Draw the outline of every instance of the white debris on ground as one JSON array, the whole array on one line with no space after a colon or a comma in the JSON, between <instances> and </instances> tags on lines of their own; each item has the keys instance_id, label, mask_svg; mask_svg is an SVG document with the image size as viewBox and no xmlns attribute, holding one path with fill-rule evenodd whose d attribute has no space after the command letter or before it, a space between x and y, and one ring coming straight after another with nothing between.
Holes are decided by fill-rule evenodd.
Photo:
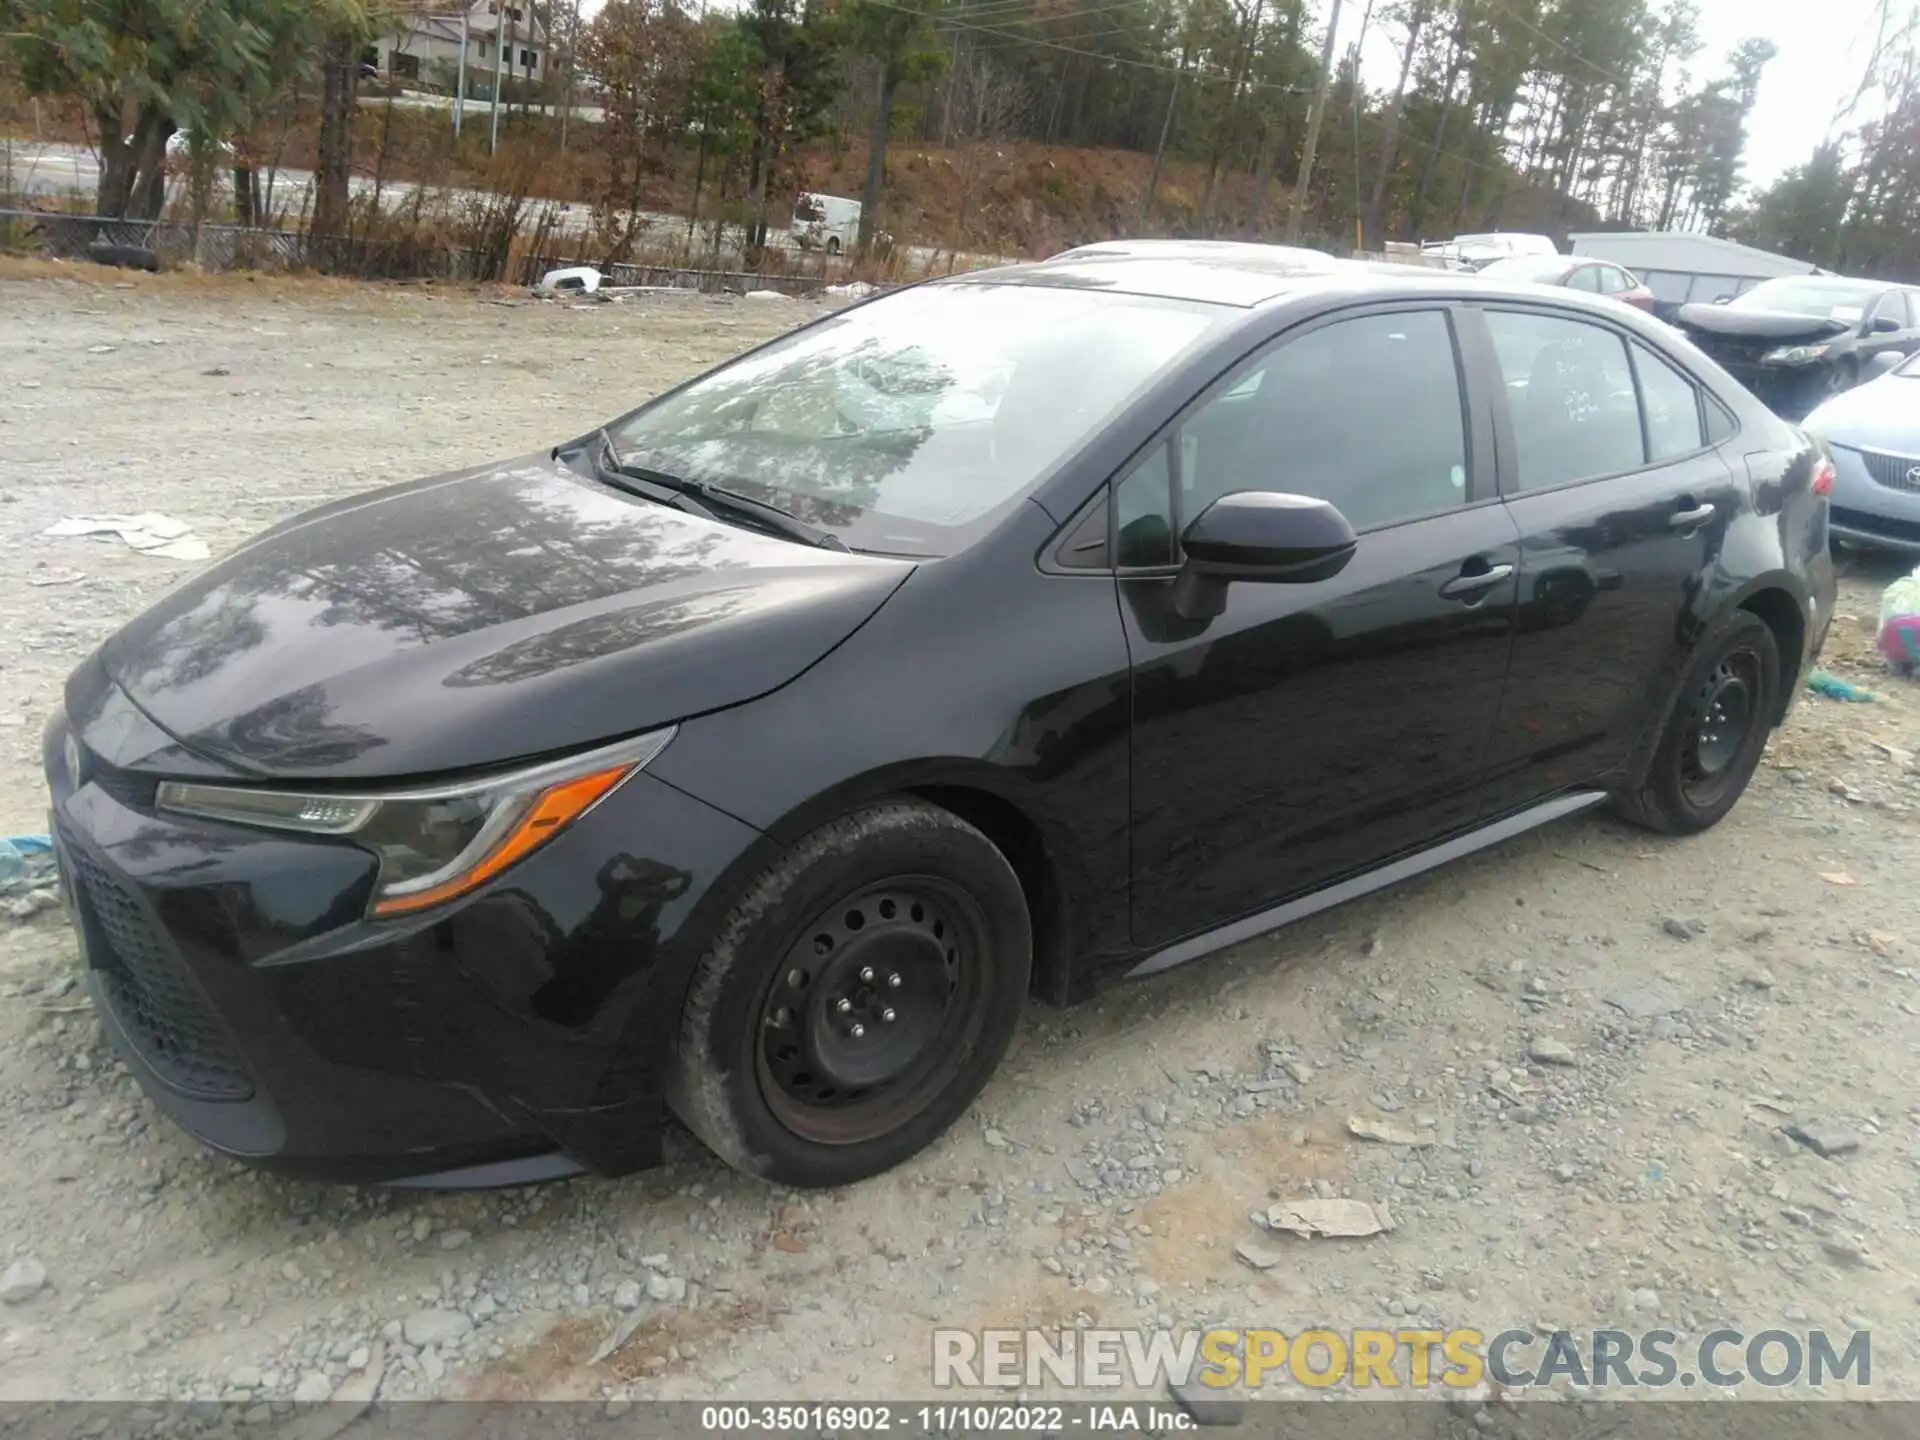
<instances>
[{"instance_id":1,"label":"white debris on ground","mask_svg":"<svg viewBox=\"0 0 1920 1440\"><path fill-rule=\"evenodd\" d=\"M110 515L69 517L42 531L44 536L57 538L115 535L133 550L163 558L187 561L203 561L211 557L210 547L195 535L189 524L157 512L144 512L134 515Z\"/></svg>"},{"instance_id":2,"label":"white debris on ground","mask_svg":"<svg viewBox=\"0 0 1920 1440\"><path fill-rule=\"evenodd\" d=\"M554 269L546 272L533 288L535 295L548 297L564 294L592 294L598 291L605 281L601 270L591 266L574 266Z\"/></svg>"}]
</instances>

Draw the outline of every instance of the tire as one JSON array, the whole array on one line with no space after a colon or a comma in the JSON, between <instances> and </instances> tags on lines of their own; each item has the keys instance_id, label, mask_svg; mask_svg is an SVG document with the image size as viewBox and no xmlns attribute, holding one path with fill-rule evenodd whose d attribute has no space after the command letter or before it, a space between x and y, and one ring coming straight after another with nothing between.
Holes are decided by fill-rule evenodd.
<instances>
[{"instance_id":1,"label":"tire","mask_svg":"<svg viewBox=\"0 0 1920 1440\"><path fill-rule=\"evenodd\" d=\"M87 258L94 263L113 267L135 269L156 274L160 267L156 254L150 249L138 246L109 244L96 244L88 247Z\"/></svg>"},{"instance_id":2,"label":"tire","mask_svg":"<svg viewBox=\"0 0 1920 1440\"><path fill-rule=\"evenodd\" d=\"M1746 788L1764 750L1779 703L1782 674L1781 656L1771 629L1752 612L1738 611L1703 640L1688 665L1669 719L1655 751L1645 784L1638 791L1615 797L1615 808L1630 822L1661 833L1689 834L1707 830L1729 813Z\"/></svg>"},{"instance_id":3,"label":"tire","mask_svg":"<svg viewBox=\"0 0 1920 1440\"><path fill-rule=\"evenodd\" d=\"M973 1103L1012 1039L1028 989L1032 963L1031 923L1019 880L1003 854L978 830L939 806L899 799L849 814L813 830L751 883L697 964L664 1087L669 1104L693 1133L736 1169L785 1186L816 1188L848 1184L889 1169L930 1144Z\"/></svg>"}]
</instances>

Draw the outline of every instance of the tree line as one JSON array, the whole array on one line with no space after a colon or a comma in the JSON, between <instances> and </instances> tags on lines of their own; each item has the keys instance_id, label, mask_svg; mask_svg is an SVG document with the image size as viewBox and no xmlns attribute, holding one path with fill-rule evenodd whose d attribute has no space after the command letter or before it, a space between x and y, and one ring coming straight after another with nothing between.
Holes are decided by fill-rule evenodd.
<instances>
[{"instance_id":1,"label":"tree line","mask_svg":"<svg viewBox=\"0 0 1920 1440\"><path fill-rule=\"evenodd\" d=\"M1804 164L1792 169L1729 216L1729 231L1740 239L1844 273L1920 281L1920 0L1877 0L1872 41L1857 84L1833 118L1828 137Z\"/></svg>"},{"instance_id":2,"label":"tree line","mask_svg":"<svg viewBox=\"0 0 1920 1440\"><path fill-rule=\"evenodd\" d=\"M1681 228L1730 232L1796 254L1881 267L1913 264L1920 165L1920 0L1882 0L1882 31L1858 103L1864 120L1765 193L1740 202L1746 126L1773 44L1750 38L1722 55L1704 50L1695 0L750 0L725 12L695 0L609 0L588 17L575 0L512 0L527 5L553 48L545 80L554 101L591 100L605 118L575 130L574 149L589 154L608 230L634 229L647 177L690 166L695 200L734 207L752 245L793 190L799 159L821 140L866 144L862 247L885 219L887 142L905 138L959 152L1020 142L1137 152L1146 178L1115 230L1279 238L1268 200L1292 191L1285 234L1366 248L1476 229ZM178 127L205 146L270 125L290 93L315 94L321 116L313 226L324 234L344 218L360 56L368 39L447 6L415 0L0 0L0 34L27 89L80 102L101 136L103 212L157 214L164 141ZM1360 42L1334 47L1335 33L1393 49L1391 77L1362 74ZM1170 160L1198 169L1197 193L1173 205L1161 181ZM235 173L236 209L245 213L245 163Z\"/></svg>"}]
</instances>

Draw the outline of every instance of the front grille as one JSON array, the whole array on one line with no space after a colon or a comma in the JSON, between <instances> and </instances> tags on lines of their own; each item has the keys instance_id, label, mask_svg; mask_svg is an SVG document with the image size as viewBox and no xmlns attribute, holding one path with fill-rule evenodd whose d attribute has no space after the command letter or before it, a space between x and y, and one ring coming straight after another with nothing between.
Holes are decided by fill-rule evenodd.
<instances>
[{"instance_id":1,"label":"front grille","mask_svg":"<svg viewBox=\"0 0 1920 1440\"><path fill-rule=\"evenodd\" d=\"M1878 484L1884 487L1909 493L1920 493L1920 457L1908 457L1861 449L1859 455L1869 476Z\"/></svg>"},{"instance_id":2,"label":"front grille","mask_svg":"<svg viewBox=\"0 0 1920 1440\"><path fill-rule=\"evenodd\" d=\"M1831 510L1832 525L1848 530L1909 543L1920 543L1920 522L1902 520L1835 506Z\"/></svg>"},{"instance_id":3,"label":"front grille","mask_svg":"<svg viewBox=\"0 0 1920 1440\"><path fill-rule=\"evenodd\" d=\"M1778 347L1776 342L1729 337L1704 337L1695 332L1700 348L1719 363L1730 370L1760 368L1761 356Z\"/></svg>"},{"instance_id":4,"label":"front grille","mask_svg":"<svg viewBox=\"0 0 1920 1440\"><path fill-rule=\"evenodd\" d=\"M66 845L64 852L81 923L88 926L88 946L116 1018L152 1069L171 1086L184 1094L208 1100L240 1101L253 1095L253 1083L241 1059L232 1049L192 975L154 932L143 907L121 880L77 846Z\"/></svg>"}]
</instances>

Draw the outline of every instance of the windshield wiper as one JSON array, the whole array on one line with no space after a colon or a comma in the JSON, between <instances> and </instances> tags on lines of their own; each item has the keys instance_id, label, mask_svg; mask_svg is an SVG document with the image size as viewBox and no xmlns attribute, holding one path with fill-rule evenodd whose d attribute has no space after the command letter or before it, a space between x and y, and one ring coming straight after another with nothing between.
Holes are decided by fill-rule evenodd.
<instances>
[{"instance_id":1,"label":"windshield wiper","mask_svg":"<svg viewBox=\"0 0 1920 1440\"><path fill-rule=\"evenodd\" d=\"M621 457L607 430L600 431L596 466L604 478L612 477L668 492L672 499L667 502L710 518L720 518L716 512L724 511L762 529L816 547L845 551L850 549L837 534L802 520L787 510L722 487L634 463Z\"/></svg>"}]
</instances>

